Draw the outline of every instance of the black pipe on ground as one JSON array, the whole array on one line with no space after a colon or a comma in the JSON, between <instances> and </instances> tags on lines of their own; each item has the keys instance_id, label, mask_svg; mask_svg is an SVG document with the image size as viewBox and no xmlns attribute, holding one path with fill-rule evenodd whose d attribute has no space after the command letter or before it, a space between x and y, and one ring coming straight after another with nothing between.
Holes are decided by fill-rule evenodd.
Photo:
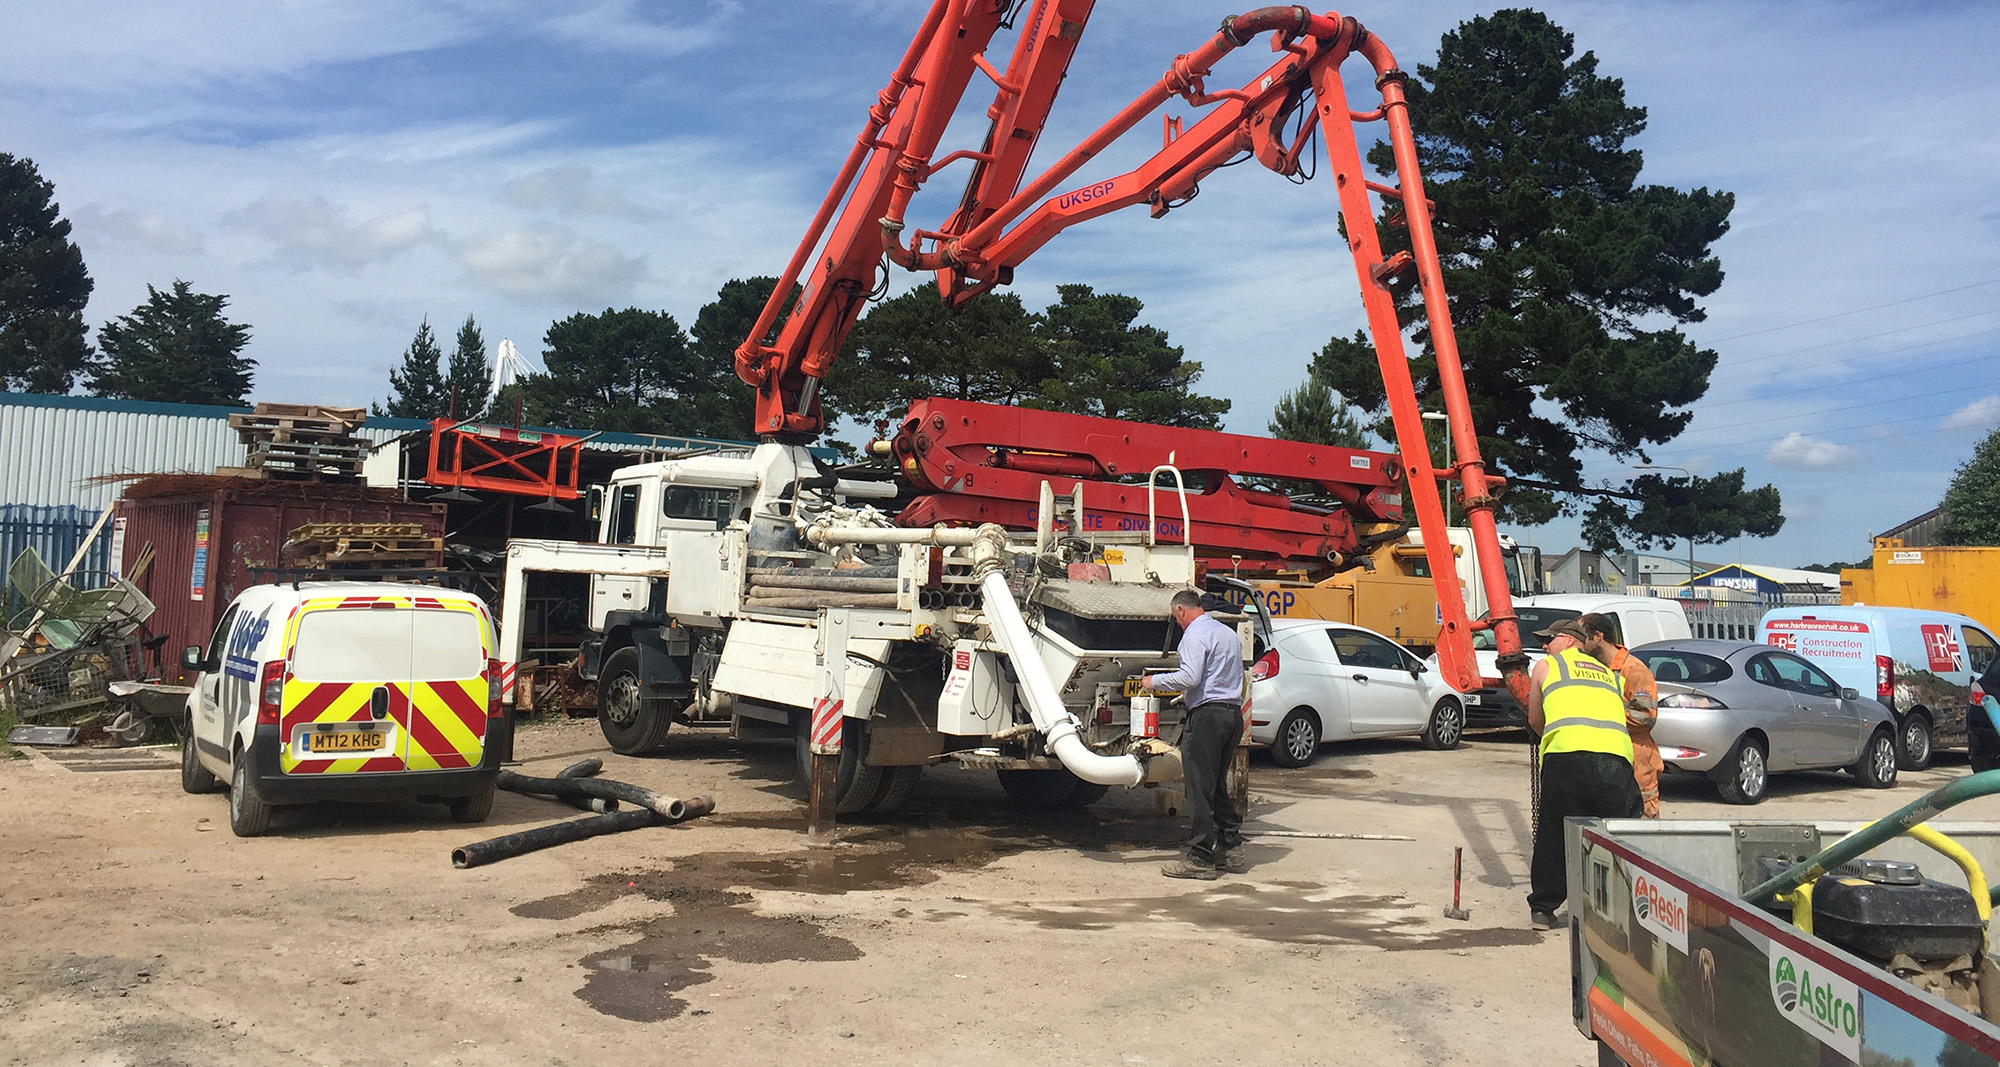
<instances>
[{"instance_id":1,"label":"black pipe on ground","mask_svg":"<svg viewBox=\"0 0 2000 1067\"><path fill-rule=\"evenodd\" d=\"M599 813L615 812L619 810L619 800L606 798L574 796L563 796L556 799L578 810ZM590 757L568 766L557 772L556 778L587 778L596 776L602 770L602 760L596 757Z\"/></svg>"},{"instance_id":2,"label":"black pipe on ground","mask_svg":"<svg viewBox=\"0 0 2000 1067\"><path fill-rule=\"evenodd\" d=\"M497 788L513 792L561 797L573 796L592 797L622 800L657 813L675 822L692 816L687 813L697 800L709 805L698 814L712 810L712 802L700 797L683 801L646 788L620 782L591 778L537 778L502 769L497 778Z\"/></svg>"},{"instance_id":3,"label":"black pipe on ground","mask_svg":"<svg viewBox=\"0 0 2000 1067\"><path fill-rule=\"evenodd\" d=\"M530 852L592 837L659 825L666 825L709 814L713 809L712 798L699 796L679 802L684 815L671 819L648 807L592 816L548 825L455 848L451 855L453 867L463 869L488 864Z\"/></svg>"}]
</instances>

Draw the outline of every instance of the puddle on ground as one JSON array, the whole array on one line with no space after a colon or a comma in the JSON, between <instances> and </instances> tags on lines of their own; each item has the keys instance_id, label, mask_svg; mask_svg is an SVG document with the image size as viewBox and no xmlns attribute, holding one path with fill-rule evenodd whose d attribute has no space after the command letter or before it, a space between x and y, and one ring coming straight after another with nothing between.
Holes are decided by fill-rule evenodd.
<instances>
[{"instance_id":1,"label":"puddle on ground","mask_svg":"<svg viewBox=\"0 0 2000 1067\"><path fill-rule=\"evenodd\" d=\"M603 1014L637 1022L653 1022L680 1016L689 1006L679 993L714 979L709 967L717 960L753 964L795 961L818 962L856 960L863 954L851 941L825 933L817 923L806 918L764 916L751 911L749 894L676 887L651 898L672 900L674 914L623 928L638 935L635 941L584 956L580 962L589 975L575 996ZM604 878L634 881L632 877L612 875Z\"/></svg>"},{"instance_id":2,"label":"puddle on ground","mask_svg":"<svg viewBox=\"0 0 2000 1067\"><path fill-rule=\"evenodd\" d=\"M995 915L1033 922L1047 929L1091 931L1157 920L1185 922L1206 930L1226 930L1252 938L1291 944L1375 947L1391 951L1460 949L1537 944L1541 937L1534 930L1501 928L1439 928L1422 917L1418 906L1402 896L1340 896L1319 885L1304 891L1231 882L1204 892L1148 898L1121 898L1045 903L991 902L987 906Z\"/></svg>"}]
</instances>

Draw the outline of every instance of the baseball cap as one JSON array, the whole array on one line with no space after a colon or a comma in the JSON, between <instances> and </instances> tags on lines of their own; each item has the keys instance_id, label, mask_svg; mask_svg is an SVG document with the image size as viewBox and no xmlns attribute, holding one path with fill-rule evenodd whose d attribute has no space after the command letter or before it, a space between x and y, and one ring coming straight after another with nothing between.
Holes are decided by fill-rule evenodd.
<instances>
[{"instance_id":1,"label":"baseball cap","mask_svg":"<svg viewBox=\"0 0 2000 1067\"><path fill-rule=\"evenodd\" d=\"M1584 629L1576 619L1565 619L1552 624L1546 628L1535 632L1535 636L1548 639L1560 636L1570 637L1580 642L1587 641L1587 635Z\"/></svg>"}]
</instances>

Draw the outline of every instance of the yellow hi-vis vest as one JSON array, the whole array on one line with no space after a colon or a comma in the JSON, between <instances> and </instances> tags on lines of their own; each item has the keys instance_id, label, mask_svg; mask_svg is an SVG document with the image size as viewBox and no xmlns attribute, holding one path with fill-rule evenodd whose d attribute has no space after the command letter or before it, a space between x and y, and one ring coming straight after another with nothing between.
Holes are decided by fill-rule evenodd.
<instances>
[{"instance_id":1,"label":"yellow hi-vis vest","mask_svg":"<svg viewBox=\"0 0 2000 1067\"><path fill-rule=\"evenodd\" d=\"M1617 674L1577 648L1550 655L1542 690L1542 705L1545 722L1540 752L1543 757L1552 753L1582 751L1612 753L1632 762L1635 751L1627 727L1623 694Z\"/></svg>"}]
</instances>

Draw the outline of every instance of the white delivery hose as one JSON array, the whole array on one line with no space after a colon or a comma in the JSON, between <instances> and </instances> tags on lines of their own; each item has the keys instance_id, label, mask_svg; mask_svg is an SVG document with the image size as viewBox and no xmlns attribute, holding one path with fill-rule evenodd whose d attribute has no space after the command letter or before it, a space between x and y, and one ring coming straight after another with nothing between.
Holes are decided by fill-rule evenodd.
<instances>
[{"instance_id":1,"label":"white delivery hose","mask_svg":"<svg viewBox=\"0 0 2000 1067\"><path fill-rule=\"evenodd\" d=\"M1034 725L1044 736L1046 747L1069 771L1088 783L1129 787L1141 784L1146 778L1145 766L1134 756L1106 756L1091 750L1079 735L1079 724L1062 702L1036 648L1033 638L1002 573L991 569L981 580L986 620L1000 646L1011 659Z\"/></svg>"}]
</instances>

